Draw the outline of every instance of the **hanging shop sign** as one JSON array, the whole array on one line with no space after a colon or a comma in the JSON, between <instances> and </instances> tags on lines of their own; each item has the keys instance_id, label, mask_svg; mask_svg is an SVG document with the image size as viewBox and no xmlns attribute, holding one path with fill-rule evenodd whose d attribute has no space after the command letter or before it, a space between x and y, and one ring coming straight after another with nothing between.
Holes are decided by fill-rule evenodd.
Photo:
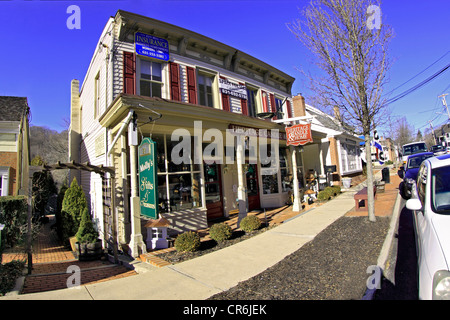
<instances>
[{"instance_id":1,"label":"hanging shop sign","mask_svg":"<svg viewBox=\"0 0 450 320\"><path fill-rule=\"evenodd\" d=\"M246 86L242 84L237 84L230 82L226 79L219 78L219 88L221 93L235 97L242 99L247 99L247 93Z\"/></svg>"},{"instance_id":2,"label":"hanging shop sign","mask_svg":"<svg viewBox=\"0 0 450 320\"><path fill-rule=\"evenodd\" d=\"M304 145L308 143L313 142L311 130L311 124L298 124L300 125L295 125L290 127L286 127L287 145L292 145L296 146L300 145Z\"/></svg>"},{"instance_id":3,"label":"hanging shop sign","mask_svg":"<svg viewBox=\"0 0 450 320\"><path fill-rule=\"evenodd\" d=\"M136 31L135 36L135 46L136 54L157 59L165 61L169 61L169 44L167 40L142 33Z\"/></svg>"},{"instance_id":4,"label":"hanging shop sign","mask_svg":"<svg viewBox=\"0 0 450 320\"><path fill-rule=\"evenodd\" d=\"M158 202L157 183L156 156L156 142L148 138L144 138L138 149L139 183L139 193L141 214L152 219L158 219Z\"/></svg>"}]
</instances>

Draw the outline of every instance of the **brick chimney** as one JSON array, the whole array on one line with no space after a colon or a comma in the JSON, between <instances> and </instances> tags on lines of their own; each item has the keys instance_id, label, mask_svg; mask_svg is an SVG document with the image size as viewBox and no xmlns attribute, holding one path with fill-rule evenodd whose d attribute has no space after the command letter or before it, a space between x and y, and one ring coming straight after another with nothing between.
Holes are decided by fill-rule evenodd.
<instances>
[{"instance_id":1,"label":"brick chimney","mask_svg":"<svg viewBox=\"0 0 450 320\"><path fill-rule=\"evenodd\" d=\"M304 97L300 94L299 94L293 97L293 105L294 117L306 116L305 100Z\"/></svg>"}]
</instances>

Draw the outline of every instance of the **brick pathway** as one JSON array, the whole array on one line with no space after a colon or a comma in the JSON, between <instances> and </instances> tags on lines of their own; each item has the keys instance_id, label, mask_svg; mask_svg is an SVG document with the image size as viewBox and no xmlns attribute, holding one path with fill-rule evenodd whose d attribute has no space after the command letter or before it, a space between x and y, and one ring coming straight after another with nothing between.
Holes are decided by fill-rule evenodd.
<instances>
[{"instance_id":1,"label":"brick pathway","mask_svg":"<svg viewBox=\"0 0 450 320\"><path fill-rule=\"evenodd\" d=\"M71 251L60 245L55 231L51 230L50 227L54 222L54 216L49 216L50 222L43 226L36 240L33 244L33 267L32 274L26 276L23 288L21 294L40 292L67 288L67 280L74 274L69 267L77 266L80 271L80 284L83 285L125 277L137 274L134 270L130 270L123 266L113 264L108 261L99 260L93 261L78 261ZM3 252L2 263L6 263L15 260L26 260L26 254L13 252Z\"/></svg>"}]
</instances>

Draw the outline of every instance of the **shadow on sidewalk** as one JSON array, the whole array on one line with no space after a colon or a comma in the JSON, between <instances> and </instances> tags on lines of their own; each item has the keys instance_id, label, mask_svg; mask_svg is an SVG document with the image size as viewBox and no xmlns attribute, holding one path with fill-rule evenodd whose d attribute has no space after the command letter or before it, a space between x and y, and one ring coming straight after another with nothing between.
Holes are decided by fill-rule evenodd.
<instances>
[{"instance_id":1,"label":"shadow on sidewalk","mask_svg":"<svg viewBox=\"0 0 450 320\"><path fill-rule=\"evenodd\" d=\"M417 263L416 248L412 212L403 206L399 219L398 231L396 235L397 241L397 248L392 252L389 260L391 263L390 268L396 268L392 270L394 279L388 279L383 276L381 289L376 291L375 300L418 300L417 273ZM389 270L384 274L390 274ZM392 276L387 277L392 278Z\"/></svg>"}]
</instances>

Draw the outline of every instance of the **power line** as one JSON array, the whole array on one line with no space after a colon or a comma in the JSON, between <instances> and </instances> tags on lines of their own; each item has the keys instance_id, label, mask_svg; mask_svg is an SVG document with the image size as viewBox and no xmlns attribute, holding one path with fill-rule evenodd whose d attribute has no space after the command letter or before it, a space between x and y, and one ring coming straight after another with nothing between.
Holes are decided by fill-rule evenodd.
<instances>
[{"instance_id":1,"label":"power line","mask_svg":"<svg viewBox=\"0 0 450 320\"><path fill-rule=\"evenodd\" d=\"M421 82L413 87L396 96L392 98L387 100L385 104L390 104L395 102L399 100L409 94L415 91L421 87L428 83L437 77L442 74L450 68L450 63L443 68L431 76Z\"/></svg>"},{"instance_id":2,"label":"power line","mask_svg":"<svg viewBox=\"0 0 450 320\"><path fill-rule=\"evenodd\" d=\"M447 51L447 52L434 62L426 68L408 80L395 88L386 94L387 95L389 95L396 90L412 80L423 73L438 62L442 59L448 54L450 53L450 51Z\"/></svg>"}]
</instances>

